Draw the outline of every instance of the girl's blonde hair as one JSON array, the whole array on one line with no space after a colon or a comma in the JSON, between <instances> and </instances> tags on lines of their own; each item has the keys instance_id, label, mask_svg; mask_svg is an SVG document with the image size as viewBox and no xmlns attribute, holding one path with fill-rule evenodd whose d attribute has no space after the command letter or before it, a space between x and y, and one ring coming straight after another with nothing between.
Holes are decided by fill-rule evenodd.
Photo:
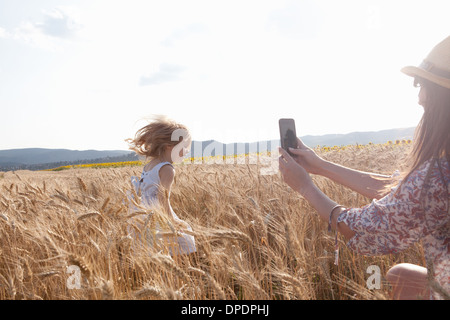
<instances>
[{"instance_id":1,"label":"girl's blonde hair","mask_svg":"<svg viewBox=\"0 0 450 320\"><path fill-rule=\"evenodd\" d=\"M152 117L152 119L149 124L143 127L136 132L134 139L127 139L130 149L134 151L139 155L144 156L147 158L156 158L160 156L166 147L174 146L185 139L191 139L187 127L163 115L157 115ZM183 130L184 134L174 136L174 132L179 129Z\"/></svg>"}]
</instances>

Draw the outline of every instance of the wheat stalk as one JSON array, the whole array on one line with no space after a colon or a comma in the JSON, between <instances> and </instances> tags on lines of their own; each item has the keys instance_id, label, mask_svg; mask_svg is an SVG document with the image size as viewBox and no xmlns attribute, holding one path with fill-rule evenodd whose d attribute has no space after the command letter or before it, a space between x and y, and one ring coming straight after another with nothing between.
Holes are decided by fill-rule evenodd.
<instances>
[{"instance_id":1,"label":"wheat stalk","mask_svg":"<svg viewBox=\"0 0 450 320\"><path fill-rule=\"evenodd\" d=\"M163 291L159 287L155 286L149 286L147 285L145 286L139 290L138 290L133 293L134 297L138 299L142 299L148 297L159 299L165 299L167 298Z\"/></svg>"},{"instance_id":2,"label":"wheat stalk","mask_svg":"<svg viewBox=\"0 0 450 320\"><path fill-rule=\"evenodd\" d=\"M108 281L102 279L101 284L101 288L102 296L104 300L113 300L114 298L114 285L112 280L108 280Z\"/></svg>"},{"instance_id":3,"label":"wheat stalk","mask_svg":"<svg viewBox=\"0 0 450 320\"><path fill-rule=\"evenodd\" d=\"M77 177L78 184L80 189L81 190L86 193L87 191L87 187L85 183L82 179L83 178Z\"/></svg>"},{"instance_id":4,"label":"wheat stalk","mask_svg":"<svg viewBox=\"0 0 450 320\"><path fill-rule=\"evenodd\" d=\"M210 274L200 269L193 267L189 267L188 270L191 271L198 273L208 280L208 281L214 289L217 294L218 294L218 298L221 300L226 300L226 296L220 285L217 282Z\"/></svg>"},{"instance_id":5,"label":"wheat stalk","mask_svg":"<svg viewBox=\"0 0 450 320\"><path fill-rule=\"evenodd\" d=\"M83 214L78 217L77 220L79 220L79 221L94 217L98 217L102 218L102 215L98 212L91 212L89 213Z\"/></svg>"}]
</instances>

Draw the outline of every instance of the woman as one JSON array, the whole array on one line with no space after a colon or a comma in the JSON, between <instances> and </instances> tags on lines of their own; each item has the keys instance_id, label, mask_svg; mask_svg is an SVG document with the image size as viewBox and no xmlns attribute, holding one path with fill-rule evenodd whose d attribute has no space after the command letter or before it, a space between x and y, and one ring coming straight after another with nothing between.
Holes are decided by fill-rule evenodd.
<instances>
[{"instance_id":1,"label":"woman","mask_svg":"<svg viewBox=\"0 0 450 320\"><path fill-rule=\"evenodd\" d=\"M351 249L365 255L375 255L395 253L405 249L418 240L422 240L428 268L405 263L394 266L388 271L387 278L393 288L393 299L416 299L421 298L448 299L450 292L450 208L449 200L450 178L450 49L450 36L436 46L419 67L405 67L401 71L414 78L414 86L420 86L419 103L425 110L415 134L414 144L409 159L407 171L400 176L400 181L395 188L390 188L395 180L390 177L354 170L323 160L298 139L298 149L290 149L292 156L280 148L279 168L284 180L289 186L300 193L317 211L320 217L329 222L329 229L333 228L345 237ZM364 195L375 199L372 203L362 208L344 208L329 198L315 186L308 173L323 175Z\"/></svg>"}]
</instances>

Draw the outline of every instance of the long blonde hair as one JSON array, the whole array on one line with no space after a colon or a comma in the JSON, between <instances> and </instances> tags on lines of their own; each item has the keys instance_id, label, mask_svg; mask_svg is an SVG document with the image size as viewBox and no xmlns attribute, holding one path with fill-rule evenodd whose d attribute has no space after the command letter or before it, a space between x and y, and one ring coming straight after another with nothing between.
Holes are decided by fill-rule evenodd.
<instances>
[{"instance_id":1,"label":"long blonde hair","mask_svg":"<svg viewBox=\"0 0 450 320\"><path fill-rule=\"evenodd\" d=\"M424 113L418 125L415 130L412 148L407 157L399 176L395 179L387 178L376 178L385 181L385 187L379 191L380 197L389 193L391 189L397 186L399 181L406 181L409 176L423 164L428 161L432 161L425 179L428 180L430 171L437 165L443 181L446 181L442 168L442 161L445 160L450 164L450 131L447 126L450 122L450 89L445 88L425 79L417 77L414 80L414 86L418 86L423 87L426 91L426 100L424 103ZM426 190L422 190L421 197L425 194ZM423 184L427 186L427 181Z\"/></svg>"},{"instance_id":2,"label":"long blonde hair","mask_svg":"<svg viewBox=\"0 0 450 320\"><path fill-rule=\"evenodd\" d=\"M416 169L425 162L432 159L445 159L449 162L450 148L450 132L449 128L450 120L450 89L445 88L425 79L416 77L414 81L415 86L419 85L425 89L426 95L426 100L424 103L424 113L416 129L412 150L409 156L408 169L405 178L409 176Z\"/></svg>"},{"instance_id":3,"label":"long blonde hair","mask_svg":"<svg viewBox=\"0 0 450 320\"><path fill-rule=\"evenodd\" d=\"M129 145L129 149L134 151L139 155L144 156L147 158L159 158L165 149L167 147L176 145L184 139L190 138L189 131L185 125L178 123L164 115L157 115L152 117L152 119L149 124L143 127L136 132L134 139L125 139ZM185 130L186 134L183 136L177 137L178 140L173 140L173 133L178 129Z\"/></svg>"}]
</instances>

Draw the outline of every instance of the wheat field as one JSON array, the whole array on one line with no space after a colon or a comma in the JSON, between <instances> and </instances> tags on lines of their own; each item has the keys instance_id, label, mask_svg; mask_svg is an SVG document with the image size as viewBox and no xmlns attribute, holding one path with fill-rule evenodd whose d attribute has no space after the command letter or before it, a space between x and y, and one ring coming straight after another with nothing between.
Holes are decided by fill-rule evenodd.
<instances>
[{"instance_id":1,"label":"wheat field","mask_svg":"<svg viewBox=\"0 0 450 320\"><path fill-rule=\"evenodd\" d=\"M368 289L366 283L369 276L366 269L371 265L377 265L384 276L389 267L402 261L424 265L423 251L420 243L400 254L375 257L366 257L351 252L340 238L340 262L338 266L333 265L334 235L327 232L326 225L304 199L282 182L279 174L261 175L259 164L176 164L176 174L171 196L171 204L177 215L192 226L198 252L190 256L170 256L162 243L137 248L128 234L127 223L129 215L126 193L132 190L129 177L140 174L142 167L132 167L93 169L73 169L56 172L46 171L27 171L5 172L0 177L0 299L34 299L38 300L107 299L259 300L322 299L340 300L357 299L389 299L389 288L383 280L380 289ZM399 165L411 146L405 145L377 145L348 147L344 150L318 151L324 158L360 170L391 174ZM349 207L361 207L372 201L320 176L312 176L319 187L334 200ZM69 285L71 267L75 266L81 274L79 286L74 288Z\"/></svg>"}]
</instances>

